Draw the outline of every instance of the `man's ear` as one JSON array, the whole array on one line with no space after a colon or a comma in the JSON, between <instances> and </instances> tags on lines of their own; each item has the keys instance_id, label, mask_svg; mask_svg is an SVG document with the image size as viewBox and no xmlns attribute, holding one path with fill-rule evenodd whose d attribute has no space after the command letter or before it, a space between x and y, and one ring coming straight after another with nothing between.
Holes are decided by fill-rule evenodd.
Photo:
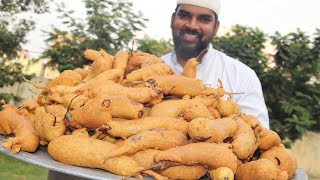
<instances>
[{"instance_id":1,"label":"man's ear","mask_svg":"<svg viewBox=\"0 0 320 180\"><path fill-rule=\"evenodd\" d=\"M174 19L175 15L175 13L173 13L171 17L171 22L170 27L173 28Z\"/></svg>"},{"instance_id":2,"label":"man's ear","mask_svg":"<svg viewBox=\"0 0 320 180\"><path fill-rule=\"evenodd\" d=\"M214 28L214 37L216 35L220 25L220 21L218 19L215 23Z\"/></svg>"}]
</instances>

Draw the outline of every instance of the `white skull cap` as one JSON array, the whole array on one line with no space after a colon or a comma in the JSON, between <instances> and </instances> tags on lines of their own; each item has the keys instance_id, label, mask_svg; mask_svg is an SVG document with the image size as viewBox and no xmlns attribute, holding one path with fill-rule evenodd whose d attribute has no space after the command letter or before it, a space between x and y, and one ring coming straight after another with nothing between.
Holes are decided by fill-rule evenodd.
<instances>
[{"instance_id":1,"label":"white skull cap","mask_svg":"<svg viewBox=\"0 0 320 180\"><path fill-rule=\"evenodd\" d=\"M177 0L177 5L180 4L187 4L194 5L207 8L213 10L217 15L218 16L219 16L220 8L221 5L220 0Z\"/></svg>"}]
</instances>

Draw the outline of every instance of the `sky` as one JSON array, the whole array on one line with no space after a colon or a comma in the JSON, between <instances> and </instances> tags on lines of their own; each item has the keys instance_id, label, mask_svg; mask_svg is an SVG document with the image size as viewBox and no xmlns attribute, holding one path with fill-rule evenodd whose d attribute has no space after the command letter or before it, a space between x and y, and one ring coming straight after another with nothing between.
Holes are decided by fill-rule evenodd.
<instances>
[{"instance_id":1,"label":"sky","mask_svg":"<svg viewBox=\"0 0 320 180\"><path fill-rule=\"evenodd\" d=\"M270 35L277 31L284 35L291 32L296 32L297 28L311 35L314 33L316 28L320 29L320 13L319 9L320 5L320 0L243 0L221 0L220 21L220 32L222 32L233 25L238 24L252 27L256 27L260 29L264 32ZM167 39L171 38L170 21L170 17L176 6L176 0L161 0L157 1L151 0L131 0L133 3L133 10L142 12L145 18L150 20L146 23L147 27L139 35L140 37L147 36L156 39ZM29 50L31 57L35 57L46 48L46 44L44 42L45 37L42 30L50 31L53 25L62 27L56 13L52 12L39 16L33 18L37 23L37 29L28 35L29 42L23 46L24 49ZM56 3L63 2L65 3L67 8L75 10L74 17L84 18L85 9L81 0L55 0Z\"/></svg>"}]
</instances>

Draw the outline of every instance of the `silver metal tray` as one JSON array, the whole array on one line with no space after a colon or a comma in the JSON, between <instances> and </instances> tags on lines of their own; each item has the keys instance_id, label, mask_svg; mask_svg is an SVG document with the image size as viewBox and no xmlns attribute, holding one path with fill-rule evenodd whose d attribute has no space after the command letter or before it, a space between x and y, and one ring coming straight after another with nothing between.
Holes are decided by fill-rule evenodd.
<instances>
[{"instance_id":1,"label":"silver metal tray","mask_svg":"<svg viewBox=\"0 0 320 180\"><path fill-rule=\"evenodd\" d=\"M0 135L0 152L1 152L7 155L26 162L46 168L53 171L58 172L61 176L61 174L65 174L81 178L92 179L128 179L128 178L121 176L116 175L104 170L98 169L89 168L73 166L61 163L54 160L50 157L48 153L46 148L40 147L36 152L32 153L25 152L21 151L16 154L12 154L9 149L5 149L1 146L4 141L7 137ZM304 170L300 168L298 168L295 173L293 180L308 180L308 177ZM151 179L149 176L147 179Z\"/></svg>"},{"instance_id":2,"label":"silver metal tray","mask_svg":"<svg viewBox=\"0 0 320 180\"><path fill-rule=\"evenodd\" d=\"M51 158L47 152L47 149L43 147L40 147L36 152L32 153L25 152L21 151L20 152L16 154L12 154L9 149L2 148L2 144L7 137L0 135L0 152L7 155L26 162L46 168L50 170L65 174L76 176L81 178L94 179L125 179L123 178L125 177L116 175L104 170L89 168L73 166L61 163L56 161Z\"/></svg>"}]
</instances>

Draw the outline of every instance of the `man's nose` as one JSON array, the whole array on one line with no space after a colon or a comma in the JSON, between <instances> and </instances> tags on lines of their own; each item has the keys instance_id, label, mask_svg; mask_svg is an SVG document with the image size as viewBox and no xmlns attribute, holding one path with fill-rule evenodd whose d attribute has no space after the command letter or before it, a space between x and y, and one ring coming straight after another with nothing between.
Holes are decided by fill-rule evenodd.
<instances>
[{"instance_id":1,"label":"man's nose","mask_svg":"<svg viewBox=\"0 0 320 180\"><path fill-rule=\"evenodd\" d=\"M193 18L190 18L188 22L186 24L187 27L191 29L198 29L199 28L198 24L197 19L196 17L191 17Z\"/></svg>"}]
</instances>

